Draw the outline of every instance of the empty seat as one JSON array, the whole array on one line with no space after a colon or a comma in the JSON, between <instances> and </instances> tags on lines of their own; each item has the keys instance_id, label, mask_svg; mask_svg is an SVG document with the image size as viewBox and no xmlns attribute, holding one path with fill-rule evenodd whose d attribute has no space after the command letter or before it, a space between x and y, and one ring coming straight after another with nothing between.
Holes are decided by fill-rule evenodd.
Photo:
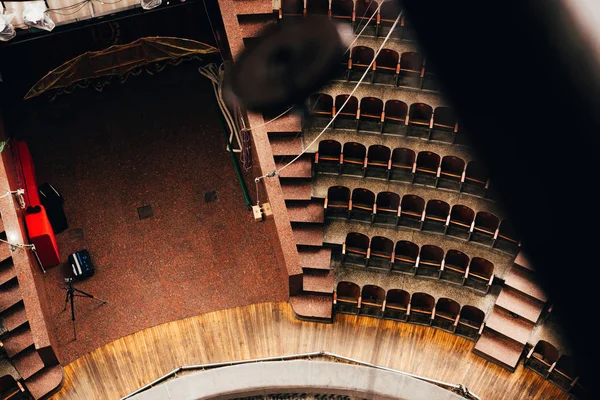
<instances>
[{"instance_id":1,"label":"empty seat","mask_svg":"<svg viewBox=\"0 0 600 400\"><path fill-rule=\"evenodd\" d=\"M465 166L465 162L461 158L453 156L444 156L441 161L440 168L440 176L438 182L438 186L443 188L455 190L460 190L464 174Z\"/></svg>"},{"instance_id":2,"label":"empty seat","mask_svg":"<svg viewBox=\"0 0 600 400\"><path fill-rule=\"evenodd\" d=\"M465 172L465 176L462 188L464 192L480 196L484 196L486 192L488 186L489 176L487 170L481 162L477 161L472 161L467 164Z\"/></svg>"},{"instance_id":3,"label":"empty seat","mask_svg":"<svg viewBox=\"0 0 600 400\"><path fill-rule=\"evenodd\" d=\"M480 335L485 317L485 313L481 310L473 306L464 305L461 310L457 327L454 333L472 340L476 340Z\"/></svg>"},{"instance_id":4,"label":"empty seat","mask_svg":"<svg viewBox=\"0 0 600 400\"><path fill-rule=\"evenodd\" d=\"M385 299L385 291L381 287L374 285L365 285L362 290L360 311L359 311L361 315L366 315L381 318L383 315L383 306Z\"/></svg>"},{"instance_id":5,"label":"empty seat","mask_svg":"<svg viewBox=\"0 0 600 400\"><path fill-rule=\"evenodd\" d=\"M430 62L426 58L423 62L423 74L421 84L421 89L426 90L439 91L439 83L438 85L436 74Z\"/></svg>"},{"instance_id":6,"label":"empty seat","mask_svg":"<svg viewBox=\"0 0 600 400\"><path fill-rule=\"evenodd\" d=\"M365 70L369 69L369 72L366 76L364 81L370 81L371 79L372 69L371 64L374 58L375 52L373 49L365 46L355 46L351 51L351 53L348 62L347 80L355 81L359 81L364 74Z\"/></svg>"},{"instance_id":7,"label":"empty seat","mask_svg":"<svg viewBox=\"0 0 600 400\"><path fill-rule=\"evenodd\" d=\"M374 212L373 223L378 224L391 225L396 226L398 222L400 203L400 197L397 193L389 192L380 192L377 196Z\"/></svg>"},{"instance_id":8,"label":"empty seat","mask_svg":"<svg viewBox=\"0 0 600 400\"><path fill-rule=\"evenodd\" d=\"M419 251L419 247L414 243L409 241L401 240L396 243L394 254L394 262L392 268L395 271L413 274L416 272L416 264L418 259Z\"/></svg>"},{"instance_id":9,"label":"empty seat","mask_svg":"<svg viewBox=\"0 0 600 400\"><path fill-rule=\"evenodd\" d=\"M350 264L362 266L366 266L369 249L369 238L361 233L351 232L347 234L347 235L342 247L342 256L341 261L343 265L350 265Z\"/></svg>"},{"instance_id":10,"label":"empty seat","mask_svg":"<svg viewBox=\"0 0 600 400\"><path fill-rule=\"evenodd\" d=\"M342 94L335 97L334 115L338 114L335 120L334 119L333 127L339 129L350 129L355 130L358 122L357 116L358 108L358 100L356 97Z\"/></svg>"},{"instance_id":11,"label":"empty seat","mask_svg":"<svg viewBox=\"0 0 600 400\"><path fill-rule=\"evenodd\" d=\"M353 142L348 142L343 145L342 164L342 174L363 176L366 165L366 150L365 146L359 143Z\"/></svg>"},{"instance_id":12,"label":"empty seat","mask_svg":"<svg viewBox=\"0 0 600 400\"><path fill-rule=\"evenodd\" d=\"M437 140L445 142L454 143L455 136L458 132L459 126L458 121L453 111L447 107L437 107L434 112L433 117L433 129L430 138L432 140Z\"/></svg>"},{"instance_id":13,"label":"empty seat","mask_svg":"<svg viewBox=\"0 0 600 400\"><path fill-rule=\"evenodd\" d=\"M331 5L331 19L352 23L352 18L354 7L354 0L332 0Z\"/></svg>"},{"instance_id":14,"label":"empty seat","mask_svg":"<svg viewBox=\"0 0 600 400\"><path fill-rule=\"evenodd\" d=\"M425 217L423 223L422 229L425 230L434 232L443 233L446 229L446 225L449 213L450 213L450 208L449 204L443 201L439 200L429 200L425 209Z\"/></svg>"},{"instance_id":15,"label":"empty seat","mask_svg":"<svg viewBox=\"0 0 600 400\"><path fill-rule=\"evenodd\" d=\"M307 112L307 117L310 118L310 123L312 127L324 128L333 117L333 98L326 94L318 93L310 96L309 98Z\"/></svg>"},{"instance_id":16,"label":"empty seat","mask_svg":"<svg viewBox=\"0 0 600 400\"><path fill-rule=\"evenodd\" d=\"M390 49L382 49L376 59L373 69L373 75L372 80L374 83L396 85L399 75L400 64L399 63L399 53Z\"/></svg>"},{"instance_id":17,"label":"empty seat","mask_svg":"<svg viewBox=\"0 0 600 400\"><path fill-rule=\"evenodd\" d=\"M419 259L418 261L416 274L422 276L435 278L439 278L440 271L444 257L444 253L443 249L437 246L433 245L423 245L420 250Z\"/></svg>"},{"instance_id":18,"label":"empty seat","mask_svg":"<svg viewBox=\"0 0 600 400\"><path fill-rule=\"evenodd\" d=\"M517 235L516 231L512 225L509 220L506 219L501 222L498 230L496 233L494 240L493 247L500 249L511 254L517 254L520 247L520 242Z\"/></svg>"},{"instance_id":19,"label":"empty seat","mask_svg":"<svg viewBox=\"0 0 600 400\"><path fill-rule=\"evenodd\" d=\"M436 186L439 175L440 156L435 153L427 151L422 151L417 155L414 182L429 185Z\"/></svg>"},{"instance_id":20,"label":"empty seat","mask_svg":"<svg viewBox=\"0 0 600 400\"><path fill-rule=\"evenodd\" d=\"M499 218L493 214L485 211L480 211L476 215L471 235L470 240L475 242L480 243L487 245L491 245L493 241L500 222Z\"/></svg>"},{"instance_id":21,"label":"empty seat","mask_svg":"<svg viewBox=\"0 0 600 400\"><path fill-rule=\"evenodd\" d=\"M393 263L394 251L394 245L393 241L385 237L380 236L376 236L371 239L370 248L370 257L368 263L368 267L373 268L383 269L389 271Z\"/></svg>"},{"instance_id":22,"label":"empty seat","mask_svg":"<svg viewBox=\"0 0 600 400\"><path fill-rule=\"evenodd\" d=\"M494 265L490 261L480 257L472 257L468 270L467 277L465 281L465 285L473 288L482 292L487 293L493 281L494 275Z\"/></svg>"},{"instance_id":23,"label":"empty seat","mask_svg":"<svg viewBox=\"0 0 600 400\"><path fill-rule=\"evenodd\" d=\"M395 21L398 17L401 11L401 9L398 3L394 1L385 1L381 4L379 12L377 27L377 36L385 37L389 32ZM400 28L400 22L396 27L395 31L391 35L390 37L400 38L401 29Z\"/></svg>"},{"instance_id":24,"label":"empty seat","mask_svg":"<svg viewBox=\"0 0 600 400\"><path fill-rule=\"evenodd\" d=\"M355 33L360 33L364 27L363 36L371 35L372 36L376 34L377 26L377 21L378 5L376 1L368 0L356 0L353 21L353 28Z\"/></svg>"},{"instance_id":25,"label":"empty seat","mask_svg":"<svg viewBox=\"0 0 600 400\"><path fill-rule=\"evenodd\" d=\"M349 211L349 218L360 221L371 222L374 210L375 198L375 194L370 190L362 188L355 188L352 192Z\"/></svg>"},{"instance_id":26,"label":"empty seat","mask_svg":"<svg viewBox=\"0 0 600 400\"><path fill-rule=\"evenodd\" d=\"M304 0L281 0L281 3L279 11L279 18L292 17L302 17L304 13Z\"/></svg>"},{"instance_id":27,"label":"empty seat","mask_svg":"<svg viewBox=\"0 0 600 400\"><path fill-rule=\"evenodd\" d=\"M401 40L410 41L416 41L417 37L416 32L412 24L409 19L407 19L405 15L403 15L400 22L400 36Z\"/></svg>"},{"instance_id":28,"label":"empty seat","mask_svg":"<svg viewBox=\"0 0 600 400\"><path fill-rule=\"evenodd\" d=\"M382 178L387 179L389 175L389 171L391 166L391 149L382 145L371 145L368 150L365 176L370 177Z\"/></svg>"},{"instance_id":29,"label":"empty seat","mask_svg":"<svg viewBox=\"0 0 600 400\"><path fill-rule=\"evenodd\" d=\"M439 298L436 304L434 318L432 322L432 326L448 331L453 333L456 329L458 322L460 311L460 305L454 300L447 298Z\"/></svg>"},{"instance_id":30,"label":"empty seat","mask_svg":"<svg viewBox=\"0 0 600 400\"><path fill-rule=\"evenodd\" d=\"M406 132L406 119L408 111L408 108L407 104L399 100L389 100L385 102L382 130L383 133L404 135Z\"/></svg>"},{"instance_id":31,"label":"empty seat","mask_svg":"<svg viewBox=\"0 0 600 400\"><path fill-rule=\"evenodd\" d=\"M399 221L399 225L400 225L412 228L420 229L421 227L424 215L425 200L418 196L412 195L406 195L402 197L401 205L401 209Z\"/></svg>"},{"instance_id":32,"label":"empty seat","mask_svg":"<svg viewBox=\"0 0 600 400\"><path fill-rule=\"evenodd\" d=\"M340 218L347 219L348 217L350 206L350 189L343 186L331 186L328 190L327 196L324 203L324 213L326 218Z\"/></svg>"},{"instance_id":33,"label":"empty seat","mask_svg":"<svg viewBox=\"0 0 600 400\"><path fill-rule=\"evenodd\" d=\"M385 309L384 314L384 318L389 319L401 321L405 321L407 316L407 312L408 306L410 302L410 297L409 293L403 290L399 289L392 289L387 292Z\"/></svg>"},{"instance_id":34,"label":"empty seat","mask_svg":"<svg viewBox=\"0 0 600 400\"><path fill-rule=\"evenodd\" d=\"M373 97L366 97L361 99L358 114L359 121L358 124L358 129L363 131L376 132L381 132L383 112L383 100Z\"/></svg>"},{"instance_id":35,"label":"empty seat","mask_svg":"<svg viewBox=\"0 0 600 400\"><path fill-rule=\"evenodd\" d=\"M430 325L435 305L435 300L431 295L421 292L417 292L412 295L408 313L408 321L414 323L421 324Z\"/></svg>"},{"instance_id":36,"label":"empty seat","mask_svg":"<svg viewBox=\"0 0 600 400\"><path fill-rule=\"evenodd\" d=\"M559 357L559 353L558 349L546 341L540 340L528 353L525 360L525 365L540 374L545 378L547 378L551 369L557 361Z\"/></svg>"},{"instance_id":37,"label":"empty seat","mask_svg":"<svg viewBox=\"0 0 600 400\"><path fill-rule=\"evenodd\" d=\"M32 397L26 394L27 393L23 385L12 376L7 374L0 377L0 392L1 398L6 400L11 399L17 400L20 399L27 399Z\"/></svg>"},{"instance_id":38,"label":"empty seat","mask_svg":"<svg viewBox=\"0 0 600 400\"><path fill-rule=\"evenodd\" d=\"M354 314L358 314L359 307L358 309L360 294L360 288L357 284L350 282L342 281L338 283L337 288L335 293L334 302L336 312Z\"/></svg>"},{"instance_id":39,"label":"empty seat","mask_svg":"<svg viewBox=\"0 0 600 400\"><path fill-rule=\"evenodd\" d=\"M305 15L320 15L329 16L329 0L306 0L306 4Z\"/></svg>"},{"instance_id":40,"label":"empty seat","mask_svg":"<svg viewBox=\"0 0 600 400\"><path fill-rule=\"evenodd\" d=\"M315 172L327 172L340 174L341 170L341 162L342 144L334 140L322 140L319 144L318 150L315 156Z\"/></svg>"},{"instance_id":41,"label":"empty seat","mask_svg":"<svg viewBox=\"0 0 600 400\"><path fill-rule=\"evenodd\" d=\"M468 239L470 235L471 230L475 216L475 212L470 208L466 206L462 205L454 205L450 213L450 217L448 225L446 230L446 234L460 238L464 239Z\"/></svg>"},{"instance_id":42,"label":"empty seat","mask_svg":"<svg viewBox=\"0 0 600 400\"><path fill-rule=\"evenodd\" d=\"M469 262L469 257L464 253L460 251L451 249L446 253L442 267L440 269L440 279L463 285L466 278L467 269Z\"/></svg>"},{"instance_id":43,"label":"empty seat","mask_svg":"<svg viewBox=\"0 0 600 400\"><path fill-rule=\"evenodd\" d=\"M561 355L557 361L554 367L550 373L548 377L549 380L558 386L568 391L570 389L578 375L577 369L574 358L570 356L566 355Z\"/></svg>"},{"instance_id":44,"label":"empty seat","mask_svg":"<svg viewBox=\"0 0 600 400\"><path fill-rule=\"evenodd\" d=\"M415 52L404 52L400 57L400 63L398 83L399 86L404 86L416 88L421 88L421 79L423 75L423 62L421 56Z\"/></svg>"},{"instance_id":45,"label":"empty seat","mask_svg":"<svg viewBox=\"0 0 600 400\"><path fill-rule=\"evenodd\" d=\"M416 167L415 163L416 157L415 153L413 150L405 148L395 148L392 152L390 174L390 180L402 181L409 182L413 181L414 174Z\"/></svg>"}]
</instances>

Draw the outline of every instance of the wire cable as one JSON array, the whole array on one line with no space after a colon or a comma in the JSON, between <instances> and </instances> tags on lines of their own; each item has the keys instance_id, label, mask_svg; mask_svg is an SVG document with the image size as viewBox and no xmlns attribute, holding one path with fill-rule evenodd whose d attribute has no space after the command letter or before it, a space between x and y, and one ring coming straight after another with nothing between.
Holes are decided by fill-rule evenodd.
<instances>
[{"instance_id":1,"label":"wire cable","mask_svg":"<svg viewBox=\"0 0 600 400\"><path fill-rule=\"evenodd\" d=\"M340 108L329 122L310 144L305 147L300 154L294 157L291 161L280 168L262 176L255 178L255 183L265 178L278 176L280 172L292 164L308 151L326 131L331 125L346 105L361 84L371 68L375 60L386 44L400 19L402 15L401 11L375 55L373 59L348 97Z\"/></svg>"}]
</instances>

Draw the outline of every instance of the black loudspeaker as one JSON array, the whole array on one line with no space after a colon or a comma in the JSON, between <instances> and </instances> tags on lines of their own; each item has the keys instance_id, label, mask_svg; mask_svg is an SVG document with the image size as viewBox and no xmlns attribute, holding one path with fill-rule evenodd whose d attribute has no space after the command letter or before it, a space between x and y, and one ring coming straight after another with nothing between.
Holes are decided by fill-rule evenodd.
<instances>
[{"instance_id":1,"label":"black loudspeaker","mask_svg":"<svg viewBox=\"0 0 600 400\"><path fill-rule=\"evenodd\" d=\"M64 210L64 200L61 194L51 185L47 183L43 183L38 189L41 201L47 213L49 221L55 233L60 233L68 228L68 224Z\"/></svg>"},{"instance_id":2,"label":"black loudspeaker","mask_svg":"<svg viewBox=\"0 0 600 400\"><path fill-rule=\"evenodd\" d=\"M91 259L90 252L86 249L84 249L71 254L68 257L68 262L75 278L80 280L94 275L95 269Z\"/></svg>"},{"instance_id":3,"label":"black loudspeaker","mask_svg":"<svg viewBox=\"0 0 600 400\"><path fill-rule=\"evenodd\" d=\"M347 38L343 30L344 25L337 25L326 18L313 16L295 20L285 20L278 24L269 26L255 45L246 48L226 78L225 85L227 89L231 89L241 103L251 111L267 113L276 113L292 105L302 103L310 95L331 79L340 67L345 48L343 43Z\"/></svg>"}]
</instances>

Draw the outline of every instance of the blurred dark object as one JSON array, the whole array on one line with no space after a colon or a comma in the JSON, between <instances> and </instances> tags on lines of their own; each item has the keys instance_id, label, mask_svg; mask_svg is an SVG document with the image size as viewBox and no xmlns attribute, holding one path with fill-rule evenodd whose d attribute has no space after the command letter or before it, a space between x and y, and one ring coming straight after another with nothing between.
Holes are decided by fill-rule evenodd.
<instances>
[{"instance_id":1,"label":"blurred dark object","mask_svg":"<svg viewBox=\"0 0 600 400\"><path fill-rule=\"evenodd\" d=\"M68 224L64 210L64 200L62 196L53 186L48 183L43 183L39 188L40 199L42 204L46 210L48 218L54 232L59 233L67 229L68 228Z\"/></svg>"},{"instance_id":2,"label":"blurred dark object","mask_svg":"<svg viewBox=\"0 0 600 400\"><path fill-rule=\"evenodd\" d=\"M345 49L337 25L324 17L308 17L298 20L290 20L267 27L263 33L260 41L254 46L248 47L239 57L228 80L233 91L243 105L254 112L276 113L291 105L301 103L313 92L330 80L340 66Z\"/></svg>"}]
</instances>

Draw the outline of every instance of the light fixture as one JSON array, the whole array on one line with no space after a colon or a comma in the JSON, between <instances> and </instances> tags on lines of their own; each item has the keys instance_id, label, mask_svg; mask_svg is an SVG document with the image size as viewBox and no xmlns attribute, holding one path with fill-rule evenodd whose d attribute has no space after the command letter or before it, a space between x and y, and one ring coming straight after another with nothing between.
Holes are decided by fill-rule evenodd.
<instances>
[{"instance_id":1,"label":"light fixture","mask_svg":"<svg viewBox=\"0 0 600 400\"><path fill-rule=\"evenodd\" d=\"M54 30L55 24L53 20L47 15L46 10L46 5L42 2L27 2L24 7L23 14L23 18L25 25L43 30L50 31Z\"/></svg>"},{"instance_id":2,"label":"light fixture","mask_svg":"<svg viewBox=\"0 0 600 400\"><path fill-rule=\"evenodd\" d=\"M140 4L143 9L148 10L154 9L162 4L162 0L140 0Z\"/></svg>"},{"instance_id":3,"label":"light fixture","mask_svg":"<svg viewBox=\"0 0 600 400\"><path fill-rule=\"evenodd\" d=\"M11 22L14 17L14 14L0 14L0 41L8 41L15 37L16 33L14 28L10 22Z\"/></svg>"}]
</instances>

